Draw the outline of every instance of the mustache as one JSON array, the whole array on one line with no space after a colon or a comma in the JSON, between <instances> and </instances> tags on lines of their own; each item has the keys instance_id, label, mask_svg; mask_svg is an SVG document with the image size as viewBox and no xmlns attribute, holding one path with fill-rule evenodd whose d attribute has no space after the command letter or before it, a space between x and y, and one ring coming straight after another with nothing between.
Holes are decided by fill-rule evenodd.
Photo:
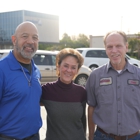
<instances>
[{"instance_id":1,"label":"mustache","mask_svg":"<svg viewBox=\"0 0 140 140\"><path fill-rule=\"evenodd\" d=\"M27 47L32 49L33 51L34 49L34 45L32 44L27 44L29 45L24 45L23 49Z\"/></svg>"}]
</instances>

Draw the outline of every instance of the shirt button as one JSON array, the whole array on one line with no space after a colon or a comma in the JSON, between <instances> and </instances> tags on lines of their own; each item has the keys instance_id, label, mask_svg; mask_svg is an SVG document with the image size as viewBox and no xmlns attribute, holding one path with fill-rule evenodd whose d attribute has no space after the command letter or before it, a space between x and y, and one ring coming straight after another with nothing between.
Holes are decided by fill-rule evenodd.
<instances>
[{"instance_id":1,"label":"shirt button","mask_svg":"<svg viewBox=\"0 0 140 140\"><path fill-rule=\"evenodd\" d=\"M120 86L117 87L120 88Z\"/></svg>"},{"instance_id":2,"label":"shirt button","mask_svg":"<svg viewBox=\"0 0 140 140\"><path fill-rule=\"evenodd\" d=\"M122 99L118 98L118 102L119 101Z\"/></svg>"},{"instance_id":3,"label":"shirt button","mask_svg":"<svg viewBox=\"0 0 140 140\"><path fill-rule=\"evenodd\" d=\"M118 110L118 113L120 113L120 110Z\"/></svg>"},{"instance_id":4,"label":"shirt button","mask_svg":"<svg viewBox=\"0 0 140 140\"><path fill-rule=\"evenodd\" d=\"M121 123L118 123L119 126Z\"/></svg>"},{"instance_id":5,"label":"shirt button","mask_svg":"<svg viewBox=\"0 0 140 140\"><path fill-rule=\"evenodd\" d=\"M134 91L134 89L131 90Z\"/></svg>"}]
</instances>

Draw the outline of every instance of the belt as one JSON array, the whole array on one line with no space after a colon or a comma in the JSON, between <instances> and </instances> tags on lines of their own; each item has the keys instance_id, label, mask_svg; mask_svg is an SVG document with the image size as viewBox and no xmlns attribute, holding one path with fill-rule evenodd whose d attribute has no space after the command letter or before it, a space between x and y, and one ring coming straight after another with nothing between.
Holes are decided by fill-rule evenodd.
<instances>
[{"instance_id":1,"label":"belt","mask_svg":"<svg viewBox=\"0 0 140 140\"><path fill-rule=\"evenodd\" d=\"M139 131L136 132L130 135L124 136L118 136L113 134L109 134L105 132L105 131L98 127L97 126L97 130L98 130L102 133L109 137L114 138L116 140L123 140L130 139L138 135L139 133Z\"/></svg>"},{"instance_id":2,"label":"belt","mask_svg":"<svg viewBox=\"0 0 140 140\"><path fill-rule=\"evenodd\" d=\"M1 138L5 138L11 140L20 140L9 136L8 136L1 134L0 135ZM32 135L28 137L21 139L24 140L29 140L36 134Z\"/></svg>"}]
</instances>

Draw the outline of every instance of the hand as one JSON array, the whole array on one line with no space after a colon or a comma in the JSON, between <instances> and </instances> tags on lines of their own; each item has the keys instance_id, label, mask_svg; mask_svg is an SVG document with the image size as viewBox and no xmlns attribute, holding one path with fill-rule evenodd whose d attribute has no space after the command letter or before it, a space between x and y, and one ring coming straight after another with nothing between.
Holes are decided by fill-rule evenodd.
<instances>
[{"instance_id":1,"label":"hand","mask_svg":"<svg viewBox=\"0 0 140 140\"><path fill-rule=\"evenodd\" d=\"M88 140L94 140L94 137L90 137L89 135Z\"/></svg>"}]
</instances>

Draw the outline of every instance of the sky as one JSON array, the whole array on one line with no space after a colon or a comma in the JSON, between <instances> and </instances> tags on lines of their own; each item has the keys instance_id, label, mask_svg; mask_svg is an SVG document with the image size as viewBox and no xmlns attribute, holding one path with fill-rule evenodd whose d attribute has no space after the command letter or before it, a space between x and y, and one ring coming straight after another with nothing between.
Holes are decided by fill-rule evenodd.
<instances>
[{"instance_id":1,"label":"sky","mask_svg":"<svg viewBox=\"0 0 140 140\"><path fill-rule=\"evenodd\" d=\"M127 34L136 34L140 32L140 4L139 0L21 0L0 0L1 1L0 8L0 12L3 12L19 10L27 10L59 16L59 38L61 39L64 33L66 33L70 36L77 36L80 34L84 34L88 36L89 37L90 35L97 36L103 36L108 32L114 30L121 30L125 32Z\"/></svg>"}]
</instances>

